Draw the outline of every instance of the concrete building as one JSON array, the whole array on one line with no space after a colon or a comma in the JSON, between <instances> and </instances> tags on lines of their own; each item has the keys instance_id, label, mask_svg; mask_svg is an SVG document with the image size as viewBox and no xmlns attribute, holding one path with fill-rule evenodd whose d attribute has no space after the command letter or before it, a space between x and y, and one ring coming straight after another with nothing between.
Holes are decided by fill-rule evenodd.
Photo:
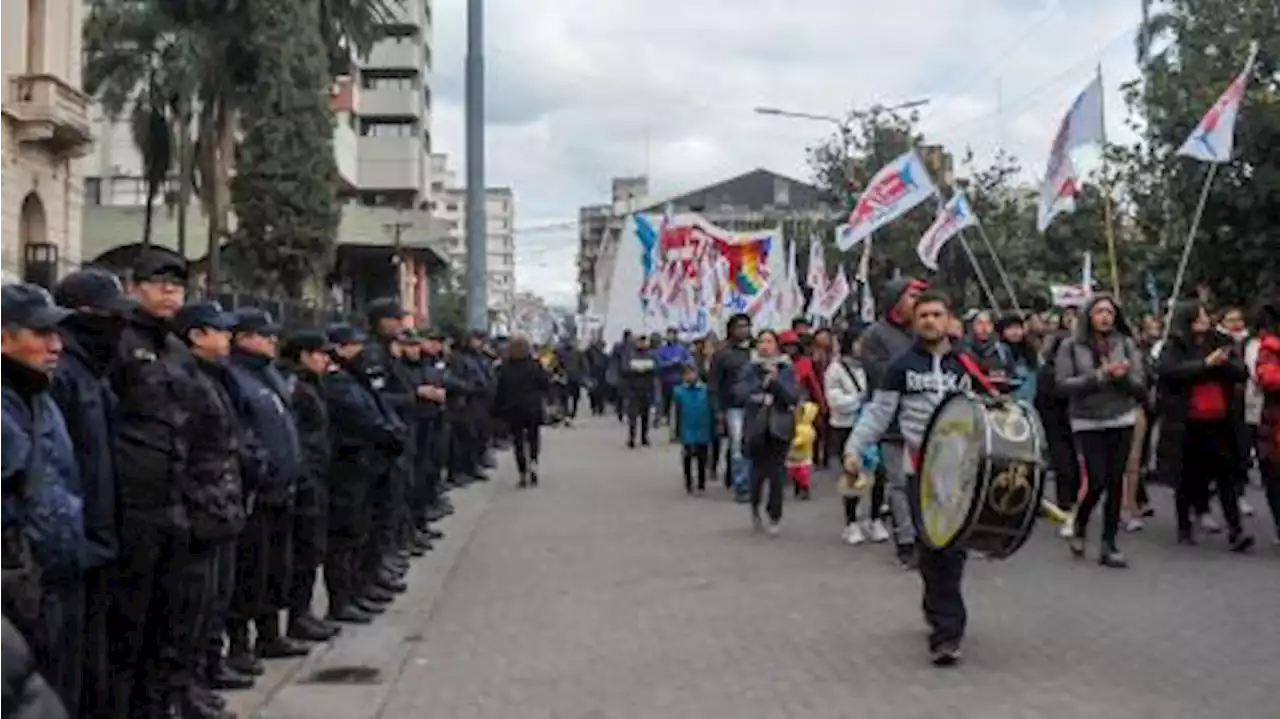
<instances>
[{"instance_id":1,"label":"concrete building","mask_svg":"<svg viewBox=\"0 0 1280 719\"><path fill-rule=\"evenodd\" d=\"M510 320L515 304L515 242L514 238L515 206L514 196L510 188L499 187L486 189L488 302L490 311L498 313L504 322ZM435 202L436 217L443 221L446 233L445 246L460 283L464 282L467 257L465 208L466 204L466 189L458 187L445 187L442 194Z\"/></svg>"},{"instance_id":2,"label":"concrete building","mask_svg":"<svg viewBox=\"0 0 1280 719\"><path fill-rule=\"evenodd\" d=\"M2 196L3 269L6 279L23 279L50 286L58 276L78 267L81 257L80 234L83 187L76 158L88 151L92 142L88 112L89 100L81 90L81 3L52 0L4 0L2 6L4 88L0 103L3 119L3 183Z\"/></svg>"},{"instance_id":3,"label":"concrete building","mask_svg":"<svg viewBox=\"0 0 1280 719\"><path fill-rule=\"evenodd\" d=\"M607 297L607 286L612 274L613 258L616 251L617 238L626 216L643 205L648 195L648 176L616 177L611 181L612 197L610 204L594 205L582 207L579 212L579 236L578 273L579 295L577 308L579 313L600 313L604 307L593 306L592 298Z\"/></svg>"}]
</instances>

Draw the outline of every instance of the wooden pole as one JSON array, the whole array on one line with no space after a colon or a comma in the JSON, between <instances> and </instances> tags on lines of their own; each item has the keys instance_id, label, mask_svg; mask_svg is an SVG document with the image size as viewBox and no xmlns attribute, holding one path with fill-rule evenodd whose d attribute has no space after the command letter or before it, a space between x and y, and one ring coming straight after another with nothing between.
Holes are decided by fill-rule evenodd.
<instances>
[{"instance_id":1,"label":"wooden pole","mask_svg":"<svg viewBox=\"0 0 1280 719\"><path fill-rule=\"evenodd\" d=\"M1203 183L1202 190L1194 213L1188 238L1185 244L1176 273L1164 319L1162 345L1169 335L1173 310L1179 296L1198 230L1207 201L1208 195L1220 164L1212 163Z\"/></svg>"}]
</instances>

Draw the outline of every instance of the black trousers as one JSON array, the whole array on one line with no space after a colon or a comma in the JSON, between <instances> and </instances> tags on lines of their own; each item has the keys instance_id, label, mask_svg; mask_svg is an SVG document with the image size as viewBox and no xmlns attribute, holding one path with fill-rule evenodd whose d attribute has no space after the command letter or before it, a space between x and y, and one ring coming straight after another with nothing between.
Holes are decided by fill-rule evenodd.
<instances>
[{"instance_id":1,"label":"black trousers","mask_svg":"<svg viewBox=\"0 0 1280 719\"><path fill-rule=\"evenodd\" d=\"M672 421L672 411L674 399L674 393L675 385L664 381L660 381L660 416L663 422L668 422Z\"/></svg>"},{"instance_id":2,"label":"black trousers","mask_svg":"<svg viewBox=\"0 0 1280 719\"><path fill-rule=\"evenodd\" d=\"M182 695L193 681L198 654L205 649L199 632L212 569L212 546L193 544L188 535L127 516L121 524L120 568L113 581L109 631L113 677L111 718L130 719L158 714L165 704Z\"/></svg>"},{"instance_id":3,"label":"black trousers","mask_svg":"<svg viewBox=\"0 0 1280 719\"><path fill-rule=\"evenodd\" d=\"M1076 509L1074 520L1075 536L1084 538L1091 513L1104 496L1102 543L1105 548L1114 548L1118 532L1123 495L1123 478L1132 443L1133 427L1077 432L1074 437L1085 463L1086 485L1084 495Z\"/></svg>"},{"instance_id":4,"label":"black trousers","mask_svg":"<svg viewBox=\"0 0 1280 719\"><path fill-rule=\"evenodd\" d=\"M111 685L108 624L110 620L111 592L111 578L116 570L113 564L88 570L84 576L84 613L82 683L79 702L81 707L106 708L110 706Z\"/></svg>"},{"instance_id":5,"label":"black trousers","mask_svg":"<svg viewBox=\"0 0 1280 719\"><path fill-rule=\"evenodd\" d=\"M294 523L292 573L289 589L288 609L290 622L311 614L314 590L318 577L319 568L324 560L327 543L327 530L326 525L327 511L316 511L296 516Z\"/></svg>"},{"instance_id":6,"label":"black trousers","mask_svg":"<svg viewBox=\"0 0 1280 719\"><path fill-rule=\"evenodd\" d=\"M448 469L450 478L469 478L474 476L477 470L477 457L474 447L482 441L474 424L464 407L450 412L458 412L449 422L449 460Z\"/></svg>"},{"instance_id":7,"label":"black trousers","mask_svg":"<svg viewBox=\"0 0 1280 719\"><path fill-rule=\"evenodd\" d=\"M538 462L540 453L540 423L535 420L529 420L510 424L512 445L518 471L522 478L528 474L531 464L536 466Z\"/></svg>"},{"instance_id":8,"label":"black trousers","mask_svg":"<svg viewBox=\"0 0 1280 719\"><path fill-rule=\"evenodd\" d=\"M752 511L758 514L765 486L768 487L766 506L767 516L776 523L782 518L784 488L786 481L785 459L788 445L781 443L770 442L751 450L751 474L750 495Z\"/></svg>"},{"instance_id":9,"label":"black trousers","mask_svg":"<svg viewBox=\"0 0 1280 719\"><path fill-rule=\"evenodd\" d=\"M682 465L686 491L692 491L694 487L694 472L696 467L697 485L698 490L705 490L708 470L709 445L704 444L684 445L682 449Z\"/></svg>"},{"instance_id":10,"label":"black trousers","mask_svg":"<svg viewBox=\"0 0 1280 719\"><path fill-rule=\"evenodd\" d=\"M580 381L571 380L566 383L564 390L565 396L564 409L568 417L573 418L577 418L582 390L582 386Z\"/></svg>"},{"instance_id":11,"label":"black trousers","mask_svg":"<svg viewBox=\"0 0 1280 719\"><path fill-rule=\"evenodd\" d=\"M1179 532L1188 536L1192 530L1191 517L1193 511L1202 512L1208 508L1211 491L1216 491L1230 534L1235 535L1241 531L1241 519L1238 501L1239 494L1236 481L1239 474L1238 441L1228 420L1212 422L1187 421L1184 437L1181 474L1176 494L1176 504Z\"/></svg>"},{"instance_id":12,"label":"black trousers","mask_svg":"<svg viewBox=\"0 0 1280 719\"><path fill-rule=\"evenodd\" d=\"M1079 457L1066 410L1058 405L1038 406L1044 427L1050 463L1055 479L1055 498L1059 507L1065 511L1070 511L1076 504L1079 499L1081 476Z\"/></svg>"},{"instance_id":13,"label":"black trousers","mask_svg":"<svg viewBox=\"0 0 1280 719\"><path fill-rule=\"evenodd\" d=\"M930 548L922 542L917 542L918 569L923 583L923 596L922 607L926 620L930 627L929 646L931 651L946 643L959 643L963 638L967 621L967 613L962 592L962 582L966 558L965 550L959 549L937 550Z\"/></svg>"},{"instance_id":14,"label":"black trousers","mask_svg":"<svg viewBox=\"0 0 1280 719\"><path fill-rule=\"evenodd\" d=\"M395 550L396 531L394 526L390 504L394 493L391 485L396 481L397 470L394 466L391 470L376 478L370 486L368 498L369 502L370 528L362 553L362 575L367 586L375 583L381 571L383 560Z\"/></svg>"},{"instance_id":15,"label":"black trousers","mask_svg":"<svg viewBox=\"0 0 1280 719\"><path fill-rule=\"evenodd\" d=\"M294 515L288 506L258 504L246 522L246 527L237 544L236 578L227 632L233 653L249 650L248 621L254 621L258 641L275 639L280 635L279 612L288 606L293 554L292 548Z\"/></svg>"},{"instance_id":16,"label":"black trousers","mask_svg":"<svg viewBox=\"0 0 1280 719\"><path fill-rule=\"evenodd\" d=\"M606 393L605 384L602 379L597 379L591 387L588 393L591 411L594 417L604 414Z\"/></svg>"},{"instance_id":17,"label":"black trousers","mask_svg":"<svg viewBox=\"0 0 1280 719\"><path fill-rule=\"evenodd\" d=\"M639 439L643 442L648 442L650 419L650 403L641 401L635 397L628 397L627 404L628 439L631 444L637 440L637 430L639 430Z\"/></svg>"},{"instance_id":18,"label":"black trousers","mask_svg":"<svg viewBox=\"0 0 1280 719\"><path fill-rule=\"evenodd\" d=\"M439 500L439 483L443 457L443 428L439 420L429 420L419 424L417 450L414 457L414 475L410 504L414 525L418 528L424 528L427 523L426 515L429 507Z\"/></svg>"},{"instance_id":19,"label":"black trousers","mask_svg":"<svg viewBox=\"0 0 1280 719\"><path fill-rule=\"evenodd\" d=\"M79 716L83 671L84 622L85 612L85 585L82 577L78 576L44 583L42 587L40 625L38 636L32 637L32 650L41 674L59 697L71 717Z\"/></svg>"},{"instance_id":20,"label":"black trousers","mask_svg":"<svg viewBox=\"0 0 1280 719\"><path fill-rule=\"evenodd\" d=\"M237 555L237 544L235 539L215 543L212 552L210 577L207 595L207 613L201 634L204 644L204 651L198 668L207 673L215 670L224 657L224 636L226 632L235 590Z\"/></svg>"}]
</instances>

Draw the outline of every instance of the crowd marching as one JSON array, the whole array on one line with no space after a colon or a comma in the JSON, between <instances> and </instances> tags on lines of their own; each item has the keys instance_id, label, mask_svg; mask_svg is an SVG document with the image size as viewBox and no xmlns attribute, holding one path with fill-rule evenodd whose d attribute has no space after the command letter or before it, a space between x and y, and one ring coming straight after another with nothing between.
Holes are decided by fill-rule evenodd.
<instances>
[{"instance_id":1,"label":"crowd marching","mask_svg":"<svg viewBox=\"0 0 1280 719\"><path fill-rule=\"evenodd\" d=\"M521 416L518 370L497 372L488 337L476 332L451 342L437 332L416 330L393 299L371 303L367 331L345 323L282 335L271 315L255 308L226 313L216 302L185 302L186 266L156 253L141 258L126 293L117 276L90 268L66 276L51 293L31 284L3 286L3 655L5 715L49 717L228 717L220 690L249 689L271 659L301 656L348 624L369 624L403 591L410 561L429 552L442 534L434 525L453 511L448 492L483 479L493 466L491 416ZM525 430L533 446L529 475L536 481L537 424ZM312 595L322 575L325 602Z\"/></svg>"}]
</instances>

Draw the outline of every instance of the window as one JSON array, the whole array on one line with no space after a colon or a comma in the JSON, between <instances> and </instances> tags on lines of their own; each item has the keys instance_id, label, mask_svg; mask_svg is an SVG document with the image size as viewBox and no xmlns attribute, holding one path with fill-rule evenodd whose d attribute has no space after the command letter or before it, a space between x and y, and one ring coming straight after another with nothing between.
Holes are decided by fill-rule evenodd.
<instances>
[{"instance_id":1,"label":"window","mask_svg":"<svg viewBox=\"0 0 1280 719\"><path fill-rule=\"evenodd\" d=\"M391 91L415 91L418 86L418 78L412 70L407 73L391 71L379 71L375 72L367 71L361 75L361 85L364 90L378 91L382 90Z\"/></svg>"},{"instance_id":2,"label":"window","mask_svg":"<svg viewBox=\"0 0 1280 719\"><path fill-rule=\"evenodd\" d=\"M790 192L790 183L786 180L782 178L775 178L774 183L774 192L773 205L780 207L785 207L790 205L789 190Z\"/></svg>"},{"instance_id":3,"label":"window","mask_svg":"<svg viewBox=\"0 0 1280 719\"><path fill-rule=\"evenodd\" d=\"M396 42L414 39L418 38L418 27L408 24L386 24L381 27L382 34L384 38L396 40Z\"/></svg>"},{"instance_id":4,"label":"window","mask_svg":"<svg viewBox=\"0 0 1280 719\"><path fill-rule=\"evenodd\" d=\"M92 205L101 205L101 178L86 178L85 183L85 202Z\"/></svg>"},{"instance_id":5,"label":"window","mask_svg":"<svg viewBox=\"0 0 1280 719\"><path fill-rule=\"evenodd\" d=\"M446 211L451 212L458 212L460 207L459 203L455 202L446 202Z\"/></svg>"},{"instance_id":6,"label":"window","mask_svg":"<svg viewBox=\"0 0 1280 719\"><path fill-rule=\"evenodd\" d=\"M406 120L400 121L384 119L380 120L373 120L361 119L360 124L360 135L364 137L413 137L417 135L418 124L417 120Z\"/></svg>"}]
</instances>

